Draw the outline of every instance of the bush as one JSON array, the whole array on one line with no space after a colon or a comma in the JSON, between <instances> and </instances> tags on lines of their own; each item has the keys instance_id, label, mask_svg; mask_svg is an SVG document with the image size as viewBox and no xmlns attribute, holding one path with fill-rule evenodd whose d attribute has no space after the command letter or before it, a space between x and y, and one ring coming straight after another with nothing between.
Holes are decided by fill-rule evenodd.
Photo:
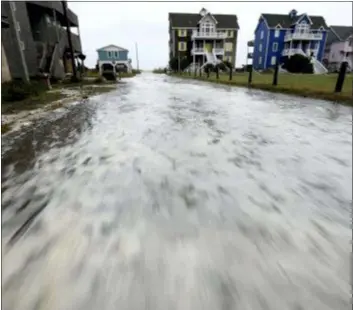
<instances>
[{"instance_id":1,"label":"bush","mask_svg":"<svg viewBox=\"0 0 353 310\"><path fill-rule=\"evenodd\" d=\"M303 55L299 54L296 54L290 57L285 57L283 60L283 64L282 68L287 70L288 72L293 73L306 73L310 74L314 73L313 65L311 63L309 58Z\"/></svg>"},{"instance_id":2,"label":"bush","mask_svg":"<svg viewBox=\"0 0 353 310\"><path fill-rule=\"evenodd\" d=\"M219 68L217 69L221 71L226 71L227 70L227 66L226 66L223 62L219 63L215 66L215 69Z\"/></svg>"},{"instance_id":3,"label":"bush","mask_svg":"<svg viewBox=\"0 0 353 310\"><path fill-rule=\"evenodd\" d=\"M33 81L29 83L25 82L21 80L15 80L11 81L2 83L2 88L1 97L3 101L8 102L20 101L28 98L32 96L37 96L44 92L47 88L43 81Z\"/></svg>"},{"instance_id":4,"label":"bush","mask_svg":"<svg viewBox=\"0 0 353 310\"><path fill-rule=\"evenodd\" d=\"M215 70L215 66L213 64L209 63L204 66L204 70L206 73L209 72L214 72Z\"/></svg>"},{"instance_id":5,"label":"bush","mask_svg":"<svg viewBox=\"0 0 353 310\"><path fill-rule=\"evenodd\" d=\"M222 62L224 63L224 64L227 68L232 69L233 66L232 65L229 61L226 60Z\"/></svg>"},{"instance_id":6,"label":"bush","mask_svg":"<svg viewBox=\"0 0 353 310\"><path fill-rule=\"evenodd\" d=\"M135 74L141 74L141 70L133 69L132 68L132 73Z\"/></svg>"},{"instance_id":7,"label":"bush","mask_svg":"<svg viewBox=\"0 0 353 310\"><path fill-rule=\"evenodd\" d=\"M98 77L94 80L94 83L98 84L106 82L106 79L104 77L100 76Z\"/></svg>"}]
</instances>

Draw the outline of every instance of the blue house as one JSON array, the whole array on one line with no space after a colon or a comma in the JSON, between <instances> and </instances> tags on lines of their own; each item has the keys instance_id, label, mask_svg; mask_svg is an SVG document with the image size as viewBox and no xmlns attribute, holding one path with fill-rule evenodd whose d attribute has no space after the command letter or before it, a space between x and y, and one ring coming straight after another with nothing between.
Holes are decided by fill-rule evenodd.
<instances>
[{"instance_id":1,"label":"blue house","mask_svg":"<svg viewBox=\"0 0 353 310\"><path fill-rule=\"evenodd\" d=\"M131 72L132 70L131 63L131 59L128 58L129 51L126 49L112 44L107 46L97 49L98 57L98 65L100 74L106 70L117 72Z\"/></svg>"},{"instance_id":2,"label":"blue house","mask_svg":"<svg viewBox=\"0 0 353 310\"><path fill-rule=\"evenodd\" d=\"M316 74L328 72L321 62L323 58L324 54L326 39L329 28L322 16L310 16L305 13L298 15L296 10L292 10L289 14L261 14L259 21L255 30L255 36L254 40L248 43L248 47L253 45L254 50L248 57L253 59L253 66L254 70L265 70L275 66L277 60L280 65L283 61L283 57L290 57L295 54L301 54L311 59Z\"/></svg>"}]
</instances>

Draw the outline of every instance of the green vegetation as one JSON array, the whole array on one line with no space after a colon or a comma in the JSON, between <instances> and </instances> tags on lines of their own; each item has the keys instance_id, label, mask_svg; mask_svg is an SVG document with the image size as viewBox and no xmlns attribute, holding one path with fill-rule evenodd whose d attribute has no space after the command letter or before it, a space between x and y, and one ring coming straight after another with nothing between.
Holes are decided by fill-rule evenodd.
<instances>
[{"instance_id":1,"label":"green vegetation","mask_svg":"<svg viewBox=\"0 0 353 310\"><path fill-rule=\"evenodd\" d=\"M314 72L313 65L308 57L305 56L300 54L296 54L290 57L285 57L284 60L283 69L286 69L288 72L293 73L304 73L313 74Z\"/></svg>"},{"instance_id":2,"label":"green vegetation","mask_svg":"<svg viewBox=\"0 0 353 310\"><path fill-rule=\"evenodd\" d=\"M273 74L260 74L253 72L252 84L249 86L252 88L275 92L297 95L298 96L314 98L344 103L353 106L352 86L353 78L353 74L347 74L342 91L341 93L334 93L334 90L337 78L337 74L320 75L302 74L296 74L280 73L278 77L278 86L272 86ZM220 83L235 86L248 87L248 73L234 73L231 82L229 79L229 74L220 74L218 81L215 74L211 74L208 79L204 73L201 78L200 76L194 77L193 73L191 77L187 72L182 74L172 74L175 76L196 79L216 83Z\"/></svg>"},{"instance_id":3,"label":"green vegetation","mask_svg":"<svg viewBox=\"0 0 353 310\"><path fill-rule=\"evenodd\" d=\"M157 68L152 71L152 72L156 74L162 74L166 73L166 68Z\"/></svg>"}]
</instances>

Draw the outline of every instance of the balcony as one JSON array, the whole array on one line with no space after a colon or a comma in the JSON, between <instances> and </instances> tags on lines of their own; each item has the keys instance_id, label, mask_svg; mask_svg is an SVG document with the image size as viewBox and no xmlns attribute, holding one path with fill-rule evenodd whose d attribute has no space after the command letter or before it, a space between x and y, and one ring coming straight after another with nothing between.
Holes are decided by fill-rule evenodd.
<instances>
[{"instance_id":1,"label":"balcony","mask_svg":"<svg viewBox=\"0 0 353 310\"><path fill-rule=\"evenodd\" d=\"M223 32L202 32L195 30L194 30L191 37L193 39L191 40L200 39L223 39L227 38L227 34Z\"/></svg>"},{"instance_id":2,"label":"balcony","mask_svg":"<svg viewBox=\"0 0 353 310\"><path fill-rule=\"evenodd\" d=\"M207 52L206 51L203 47L199 48L194 48L191 50L191 54L194 55L203 55Z\"/></svg>"},{"instance_id":3,"label":"balcony","mask_svg":"<svg viewBox=\"0 0 353 310\"><path fill-rule=\"evenodd\" d=\"M293 40L321 40L323 37L322 33L303 32L293 32L295 33L286 32L286 34L284 40L285 42Z\"/></svg>"},{"instance_id":4,"label":"balcony","mask_svg":"<svg viewBox=\"0 0 353 310\"><path fill-rule=\"evenodd\" d=\"M296 48L288 49L289 48L282 50L282 56L291 56L295 54L300 54L309 57L313 52L313 56L316 57L317 57L318 53L318 49L308 49L305 51L304 51L300 48Z\"/></svg>"},{"instance_id":5,"label":"balcony","mask_svg":"<svg viewBox=\"0 0 353 310\"><path fill-rule=\"evenodd\" d=\"M225 52L224 49L225 48L213 48L212 52L213 52L214 55L221 55L223 56Z\"/></svg>"},{"instance_id":6,"label":"balcony","mask_svg":"<svg viewBox=\"0 0 353 310\"><path fill-rule=\"evenodd\" d=\"M202 47L192 48L191 53L193 55L204 55L208 52L206 48ZM214 48L213 47L212 52L214 55L219 55L223 56L225 52L224 49L225 48Z\"/></svg>"}]
</instances>

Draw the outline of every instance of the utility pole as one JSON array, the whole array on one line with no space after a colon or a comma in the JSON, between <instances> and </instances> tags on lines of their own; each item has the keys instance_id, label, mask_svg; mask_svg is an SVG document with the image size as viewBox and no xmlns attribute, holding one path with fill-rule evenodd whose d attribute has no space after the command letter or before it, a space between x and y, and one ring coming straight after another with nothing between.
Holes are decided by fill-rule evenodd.
<instances>
[{"instance_id":1,"label":"utility pole","mask_svg":"<svg viewBox=\"0 0 353 310\"><path fill-rule=\"evenodd\" d=\"M138 49L137 42L135 43L136 57L137 71L139 71L139 64L138 53Z\"/></svg>"},{"instance_id":2,"label":"utility pole","mask_svg":"<svg viewBox=\"0 0 353 310\"><path fill-rule=\"evenodd\" d=\"M68 42L70 51L71 61L72 65L73 75L71 80L74 82L78 81L76 68L75 63L73 47L71 38L70 25L67 14L67 2L65 1L61 1L62 3L63 8L64 16L65 21L67 30Z\"/></svg>"}]
</instances>

